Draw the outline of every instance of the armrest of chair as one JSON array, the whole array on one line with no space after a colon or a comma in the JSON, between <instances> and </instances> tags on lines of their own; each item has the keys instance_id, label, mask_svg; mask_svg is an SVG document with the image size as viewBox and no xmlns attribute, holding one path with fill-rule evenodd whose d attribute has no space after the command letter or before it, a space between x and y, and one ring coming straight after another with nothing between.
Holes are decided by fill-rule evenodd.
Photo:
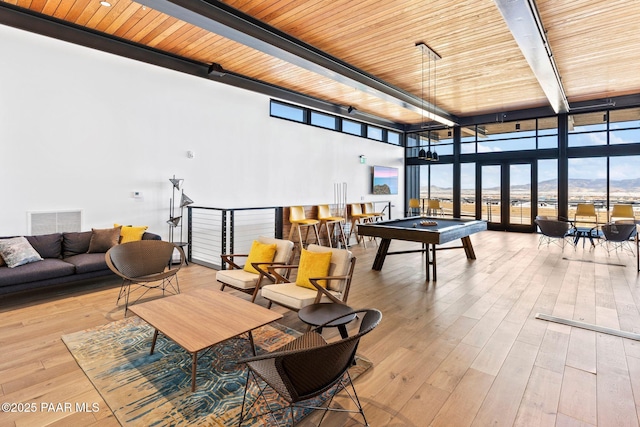
<instances>
[{"instance_id":1,"label":"armrest of chair","mask_svg":"<svg viewBox=\"0 0 640 427\"><path fill-rule=\"evenodd\" d=\"M287 271L287 275L292 269L295 269L299 267L298 265L283 265L271 266L267 266L269 274L273 275L276 284L282 283L286 283L290 282L288 278L278 273L275 269Z\"/></svg>"},{"instance_id":2,"label":"armrest of chair","mask_svg":"<svg viewBox=\"0 0 640 427\"><path fill-rule=\"evenodd\" d=\"M250 264L256 269L262 277L266 277L275 284L276 279L274 276L275 273L271 273L268 271L270 266L284 266L288 264L281 262L255 262ZM258 281L258 285L261 281L261 277ZM266 268L267 271L265 271L265 266Z\"/></svg>"},{"instance_id":3,"label":"armrest of chair","mask_svg":"<svg viewBox=\"0 0 640 427\"><path fill-rule=\"evenodd\" d=\"M332 294L325 288L318 284L318 280L328 280L326 281L335 280L346 280L350 279L348 275L342 276L330 276L313 278L309 278L310 283L317 289L317 295L314 301L314 305L320 302L323 296L325 296L335 303L341 304L345 305L345 302L337 298Z\"/></svg>"},{"instance_id":4,"label":"armrest of chair","mask_svg":"<svg viewBox=\"0 0 640 427\"><path fill-rule=\"evenodd\" d=\"M315 329L305 333L301 336L271 352L254 356L243 358L235 362L237 364L243 364L256 361L272 359L278 357L286 356L290 354L295 354L308 349L323 345L326 345L326 340Z\"/></svg>"},{"instance_id":5,"label":"armrest of chair","mask_svg":"<svg viewBox=\"0 0 640 427\"><path fill-rule=\"evenodd\" d=\"M221 259L223 263L226 263L231 266L231 269L241 269L243 268L234 262L234 257L248 257L248 254L221 254Z\"/></svg>"}]
</instances>

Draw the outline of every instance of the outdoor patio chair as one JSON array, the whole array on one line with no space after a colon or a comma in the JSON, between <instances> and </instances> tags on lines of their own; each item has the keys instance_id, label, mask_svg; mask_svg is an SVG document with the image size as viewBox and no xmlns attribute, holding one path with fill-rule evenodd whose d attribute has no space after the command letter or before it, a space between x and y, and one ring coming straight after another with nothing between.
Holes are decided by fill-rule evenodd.
<instances>
[{"instance_id":1,"label":"outdoor patio chair","mask_svg":"<svg viewBox=\"0 0 640 427\"><path fill-rule=\"evenodd\" d=\"M444 215L444 211L439 200L435 199L429 199L428 202L427 215L430 216L442 216Z\"/></svg>"},{"instance_id":2,"label":"outdoor patio chair","mask_svg":"<svg viewBox=\"0 0 640 427\"><path fill-rule=\"evenodd\" d=\"M611 213L610 217L609 222L615 222L619 220L626 220L635 221L635 214L633 209L633 205L629 204L614 204Z\"/></svg>"},{"instance_id":3,"label":"outdoor patio chair","mask_svg":"<svg viewBox=\"0 0 640 427\"><path fill-rule=\"evenodd\" d=\"M409 201L409 216L421 215L421 211L420 200L415 198L411 198Z\"/></svg>"}]
</instances>

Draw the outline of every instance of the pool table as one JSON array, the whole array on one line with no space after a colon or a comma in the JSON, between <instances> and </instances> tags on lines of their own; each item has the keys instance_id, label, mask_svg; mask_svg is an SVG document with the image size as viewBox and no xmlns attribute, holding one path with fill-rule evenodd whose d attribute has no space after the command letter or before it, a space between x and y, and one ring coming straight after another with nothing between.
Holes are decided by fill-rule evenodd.
<instances>
[{"instance_id":1,"label":"pool table","mask_svg":"<svg viewBox=\"0 0 640 427\"><path fill-rule=\"evenodd\" d=\"M462 240L462 246L439 248L437 250L463 248L468 259L476 259L471 240L470 235L487 229L486 221L476 220L435 218L427 217L409 217L399 219L366 223L358 225L358 234L364 236L379 237L381 240L372 269L380 271L387 255L402 254L420 252L426 252L426 278L430 281L430 270L433 269L433 280L437 281L436 259L436 246L458 239ZM389 246L392 239L423 243L423 249L394 252L388 252ZM431 225L422 225L421 221L425 223Z\"/></svg>"}]
</instances>

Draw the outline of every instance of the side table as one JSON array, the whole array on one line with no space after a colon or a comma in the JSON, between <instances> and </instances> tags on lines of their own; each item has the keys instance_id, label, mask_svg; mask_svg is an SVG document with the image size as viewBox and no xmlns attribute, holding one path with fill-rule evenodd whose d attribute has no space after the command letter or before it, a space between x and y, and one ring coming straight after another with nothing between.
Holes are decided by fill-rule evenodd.
<instances>
[{"instance_id":1,"label":"side table","mask_svg":"<svg viewBox=\"0 0 640 427\"><path fill-rule=\"evenodd\" d=\"M183 249L184 252L186 246L188 246L188 242L172 242L174 245L179 247ZM188 256L186 256L186 251L185 253L185 264L188 265Z\"/></svg>"},{"instance_id":2,"label":"side table","mask_svg":"<svg viewBox=\"0 0 640 427\"><path fill-rule=\"evenodd\" d=\"M327 322L344 314L344 317L328 324L326 327L337 327L342 338L349 337L345 326L355 319L356 315L351 307L345 304L329 303L312 304L301 309L298 313L298 317L305 323L312 326L317 326L322 325ZM321 328L317 332L322 333Z\"/></svg>"}]
</instances>

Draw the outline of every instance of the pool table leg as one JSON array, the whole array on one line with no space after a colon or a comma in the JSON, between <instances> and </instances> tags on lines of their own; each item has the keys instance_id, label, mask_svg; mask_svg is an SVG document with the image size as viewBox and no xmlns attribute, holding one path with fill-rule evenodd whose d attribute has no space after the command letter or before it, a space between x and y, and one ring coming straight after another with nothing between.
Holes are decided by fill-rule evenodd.
<instances>
[{"instance_id":1,"label":"pool table leg","mask_svg":"<svg viewBox=\"0 0 640 427\"><path fill-rule=\"evenodd\" d=\"M373 265L372 269L378 271L382 269L390 244L391 239L385 239L383 238L379 246Z\"/></svg>"},{"instance_id":2,"label":"pool table leg","mask_svg":"<svg viewBox=\"0 0 640 427\"><path fill-rule=\"evenodd\" d=\"M427 244L427 250L425 251L426 259L426 280L429 281L430 279L430 270L433 269L433 282L437 281L436 255L436 244Z\"/></svg>"},{"instance_id":3,"label":"pool table leg","mask_svg":"<svg viewBox=\"0 0 640 427\"><path fill-rule=\"evenodd\" d=\"M466 236L461 238L463 247L465 251L465 253L468 259L476 259L476 258L472 244L469 236Z\"/></svg>"}]
</instances>

